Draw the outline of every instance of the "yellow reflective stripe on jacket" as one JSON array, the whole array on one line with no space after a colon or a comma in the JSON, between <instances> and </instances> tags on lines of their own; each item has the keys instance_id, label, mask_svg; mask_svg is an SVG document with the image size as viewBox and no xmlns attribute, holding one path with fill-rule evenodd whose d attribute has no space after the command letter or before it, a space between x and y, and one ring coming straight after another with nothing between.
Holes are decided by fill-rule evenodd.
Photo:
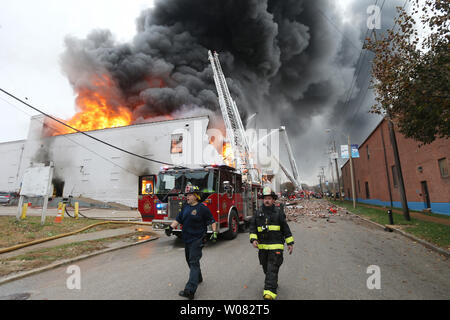
<instances>
[{"instance_id":1,"label":"yellow reflective stripe on jacket","mask_svg":"<svg viewBox=\"0 0 450 320\"><path fill-rule=\"evenodd\" d=\"M284 248L284 244L258 244L258 249L269 250L283 250Z\"/></svg>"},{"instance_id":2,"label":"yellow reflective stripe on jacket","mask_svg":"<svg viewBox=\"0 0 450 320\"><path fill-rule=\"evenodd\" d=\"M263 296L268 295L274 299L276 298L277 294L274 293L268 290L264 290L263 295Z\"/></svg>"},{"instance_id":3,"label":"yellow reflective stripe on jacket","mask_svg":"<svg viewBox=\"0 0 450 320\"><path fill-rule=\"evenodd\" d=\"M287 244L288 244L292 242L294 242L294 240L293 236L286 238L285 240Z\"/></svg>"},{"instance_id":4,"label":"yellow reflective stripe on jacket","mask_svg":"<svg viewBox=\"0 0 450 320\"><path fill-rule=\"evenodd\" d=\"M250 237L250 240L256 239L257 240L258 239L257 234L255 234L251 233L249 239Z\"/></svg>"},{"instance_id":5,"label":"yellow reflective stripe on jacket","mask_svg":"<svg viewBox=\"0 0 450 320\"><path fill-rule=\"evenodd\" d=\"M270 231L280 231L280 226L278 225L268 225L267 228ZM262 232L263 231L262 227L257 227L258 232Z\"/></svg>"}]
</instances>

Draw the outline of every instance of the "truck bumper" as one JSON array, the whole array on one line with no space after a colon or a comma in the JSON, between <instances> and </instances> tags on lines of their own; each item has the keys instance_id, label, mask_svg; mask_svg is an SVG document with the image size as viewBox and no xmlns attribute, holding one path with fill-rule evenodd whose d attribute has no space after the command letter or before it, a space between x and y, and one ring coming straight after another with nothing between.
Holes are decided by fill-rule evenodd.
<instances>
[{"instance_id":1,"label":"truck bumper","mask_svg":"<svg viewBox=\"0 0 450 320\"><path fill-rule=\"evenodd\" d=\"M162 230L166 228L167 226L171 225L174 220L165 220L156 219L152 220L152 226L154 230ZM213 233L211 225L209 225L207 229L207 234ZM180 227L178 226L175 230L174 228L172 232L180 232L182 231ZM228 228L224 229L220 229L219 233L221 233L228 230Z\"/></svg>"},{"instance_id":2,"label":"truck bumper","mask_svg":"<svg viewBox=\"0 0 450 320\"><path fill-rule=\"evenodd\" d=\"M156 219L152 220L152 225L153 229L157 230L158 229L164 229L172 224L173 220L165 220ZM174 229L174 231L177 230L179 229Z\"/></svg>"}]
</instances>

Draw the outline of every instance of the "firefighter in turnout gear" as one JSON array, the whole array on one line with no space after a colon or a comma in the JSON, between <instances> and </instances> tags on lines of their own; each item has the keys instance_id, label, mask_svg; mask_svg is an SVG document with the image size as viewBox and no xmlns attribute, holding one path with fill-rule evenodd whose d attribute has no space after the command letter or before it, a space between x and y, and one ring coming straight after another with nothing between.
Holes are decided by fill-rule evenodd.
<instances>
[{"instance_id":1,"label":"firefighter in turnout gear","mask_svg":"<svg viewBox=\"0 0 450 320\"><path fill-rule=\"evenodd\" d=\"M190 270L188 281L185 286L185 289L179 292L180 296L193 300L199 283L203 282L202 273L200 267L200 260L202 256L202 249L204 245L208 225L212 225L213 232L210 239L215 242L217 238L217 227L214 219L209 209L203 204L199 202L201 199L198 186L194 186L189 183L186 187L185 192L187 199L187 204L184 206L170 226L167 227L165 231L169 237L172 233L173 229L179 225L183 225L182 233L182 237L185 244L185 258Z\"/></svg>"},{"instance_id":2,"label":"firefighter in turnout gear","mask_svg":"<svg viewBox=\"0 0 450 320\"><path fill-rule=\"evenodd\" d=\"M264 187L262 195L265 204L255 212L250 222L250 241L254 247L259 249L258 254L260 263L265 274L265 282L263 296L264 300L271 300L275 299L277 295L278 277L279 268L283 262L283 257L284 243L287 243L289 254L292 254L294 241L292 234L286 220L286 216L281 208L274 205L277 195L268 187Z\"/></svg>"}]
</instances>

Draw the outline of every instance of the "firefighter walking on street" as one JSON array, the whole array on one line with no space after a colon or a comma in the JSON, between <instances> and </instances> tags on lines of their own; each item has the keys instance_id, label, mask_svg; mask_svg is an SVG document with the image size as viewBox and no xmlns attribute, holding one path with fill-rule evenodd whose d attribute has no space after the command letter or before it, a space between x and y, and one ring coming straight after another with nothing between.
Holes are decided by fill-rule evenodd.
<instances>
[{"instance_id":1,"label":"firefighter walking on street","mask_svg":"<svg viewBox=\"0 0 450 320\"><path fill-rule=\"evenodd\" d=\"M287 223L285 214L281 208L274 205L277 195L272 191L270 187L265 187L262 194L263 200L263 206L257 210L250 221L250 241L254 247L259 249L258 253L259 261L263 268L265 275L265 282L263 296L264 300L273 300L277 297L278 277L279 268L283 262L283 257L284 243L286 242L289 254L292 254L293 249L294 239Z\"/></svg>"},{"instance_id":2,"label":"firefighter walking on street","mask_svg":"<svg viewBox=\"0 0 450 320\"><path fill-rule=\"evenodd\" d=\"M185 258L190 270L188 281L185 286L185 289L179 292L180 296L187 298L191 300L193 299L199 283L203 281L200 265L200 260L202 256L202 250L206 238L208 225L212 225L212 233L209 239L214 242L217 240L217 235L216 224L210 210L204 204L200 203L201 198L198 187L188 184L185 191L187 201L173 223L164 230L169 237L172 233L172 230L182 224L182 237L185 244Z\"/></svg>"}]
</instances>

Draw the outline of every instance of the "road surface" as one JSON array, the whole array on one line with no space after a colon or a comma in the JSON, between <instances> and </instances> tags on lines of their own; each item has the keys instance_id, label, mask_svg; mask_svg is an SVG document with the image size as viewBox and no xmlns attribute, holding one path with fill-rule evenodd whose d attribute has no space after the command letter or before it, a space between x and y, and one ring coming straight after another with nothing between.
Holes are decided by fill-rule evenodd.
<instances>
[{"instance_id":1,"label":"road surface","mask_svg":"<svg viewBox=\"0 0 450 320\"><path fill-rule=\"evenodd\" d=\"M352 216L334 217L329 223L326 219L304 217L298 222L289 222L295 240L294 253L290 256L285 251L284 262L280 269L278 299L450 299L450 265L446 258L398 234L386 232ZM100 255L74 263L79 267L81 289L67 289L67 279L72 275L66 273L68 265L12 282L0 286L0 299L120 299L183 299L176 294L183 288L188 277L188 269L185 261L183 243L173 237L168 238L163 233L159 240ZM209 244L204 248L201 263L204 281L198 288L196 299L261 300L264 280L262 269L258 264L257 251L249 244L248 233L240 233L236 239ZM368 266L378 266L380 271L380 289L368 289L367 281L373 274L367 272Z\"/></svg>"}]
</instances>

